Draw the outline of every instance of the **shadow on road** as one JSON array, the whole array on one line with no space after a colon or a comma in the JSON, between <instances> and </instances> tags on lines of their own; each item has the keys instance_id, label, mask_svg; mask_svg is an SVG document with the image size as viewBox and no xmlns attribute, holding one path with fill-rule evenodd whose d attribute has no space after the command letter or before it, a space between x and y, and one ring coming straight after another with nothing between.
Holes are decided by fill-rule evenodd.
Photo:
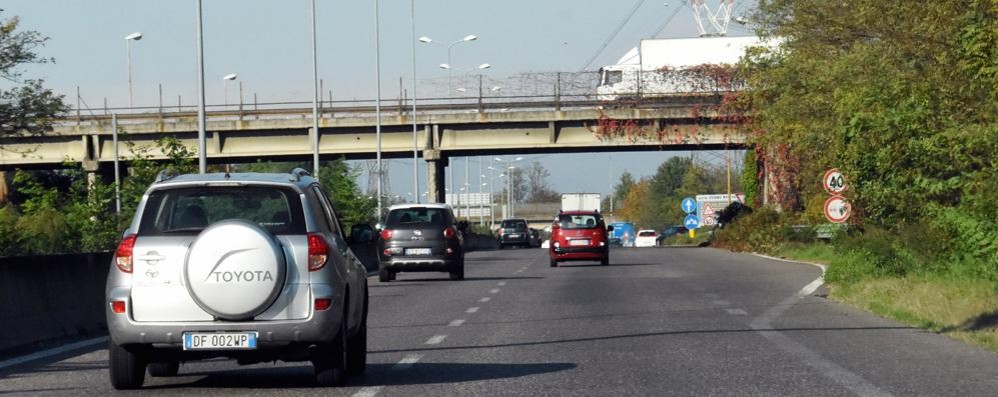
<instances>
[{"instance_id":1,"label":"shadow on road","mask_svg":"<svg viewBox=\"0 0 998 397\"><path fill-rule=\"evenodd\" d=\"M449 383L511 378L542 374L572 369L578 366L572 363L496 364L464 363L416 363L403 371L393 370L394 364L368 364L366 376L351 380L348 386L394 386ZM174 378L155 378L159 380L173 381L177 383L147 385L145 389L176 389L192 387L201 388L274 389L313 387L314 382L312 366L305 365L292 367L239 368L230 370L185 372L181 369L181 374Z\"/></svg>"},{"instance_id":2,"label":"shadow on road","mask_svg":"<svg viewBox=\"0 0 998 397\"><path fill-rule=\"evenodd\" d=\"M540 280L546 277L515 276L503 277L467 277L462 281L453 281L446 277L446 275L441 278L424 278L400 279L387 284L390 284L399 283L398 286L403 286L426 285L424 284L413 284L413 282L452 282L463 283L477 281L493 281L516 280ZM386 285L385 283L379 283L383 286Z\"/></svg>"}]
</instances>

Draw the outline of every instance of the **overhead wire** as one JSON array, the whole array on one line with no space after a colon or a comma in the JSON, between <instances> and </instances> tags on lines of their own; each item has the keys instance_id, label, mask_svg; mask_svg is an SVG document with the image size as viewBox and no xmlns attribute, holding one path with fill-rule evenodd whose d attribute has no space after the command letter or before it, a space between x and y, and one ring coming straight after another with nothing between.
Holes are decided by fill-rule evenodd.
<instances>
[{"instance_id":1,"label":"overhead wire","mask_svg":"<svg viewBox=\"0 0 998 397\"><path fill-rule=\"evenodd\" d=\"M658 36L668 25L683 8L683 6L681 5L675 9L666 19L662 24L657 27L655 33L650 37L654 38ZM682 3L685 4L685 2Z\"/></svg>"},{"instance_id":2,"label":"overhead wire","mask_svg":"<svg viewBox=\"0 0 998 397\"><path fill-rule=\"evenodd\" d=\"M593 62L598 58L611 42L620 32L636 13L645 0L638 0L628 15L620 23L606 40L580 69L580 71L586 71Z\"/></svg>"}]
</instances>

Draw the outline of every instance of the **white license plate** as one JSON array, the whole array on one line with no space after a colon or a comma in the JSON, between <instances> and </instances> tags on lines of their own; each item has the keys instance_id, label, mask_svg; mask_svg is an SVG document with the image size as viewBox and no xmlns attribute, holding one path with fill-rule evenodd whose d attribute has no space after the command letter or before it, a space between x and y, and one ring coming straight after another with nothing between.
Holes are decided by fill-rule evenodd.
<instances>
[{"instance_id":1,"label":"white license plate","mask_svg":"<svg viewBox=\"0 0 998 397\"><path fill-rule=\"evenodd\" d=\"M241 332L213 333L185 332L183 335L183 350L251 350L257 348L257 332Z\"/></svg>"},{"instance_id":2,"label":"white license plate","mask_svg":"<svg viewBox=\"0 0 998 397\"><path fill-rule=\"evenodd\" d=\"M519 238L522 236L519 234L510 234L509 237L512 238Z\"/></svg>"},{"instance_id":3,"label":"white license plate","mask_svg":"<svg viewBox=\"0 0 998 397\"><path fill-rule=\"evenodd\" d=\"M405 250L405 255L431 255L431 249L429 248L409 248Z\"/></svg>"},{"instance_id":4,"label":"white license plate","mask_svg":"<svg viewBox=\"0 0 998 397\"><path fill-rule=\"evenodd\" d=\"M585 239L581 240L570 240L569 245L574 246L588 246L590 241L591 240Z\"/></svg>"}]
</instances>

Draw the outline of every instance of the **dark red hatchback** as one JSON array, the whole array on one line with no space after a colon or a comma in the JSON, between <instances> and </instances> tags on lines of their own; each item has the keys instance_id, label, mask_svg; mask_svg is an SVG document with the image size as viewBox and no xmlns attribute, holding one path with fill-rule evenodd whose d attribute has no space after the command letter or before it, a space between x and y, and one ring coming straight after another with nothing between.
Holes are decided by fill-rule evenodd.
<instances>
[{"instance_id":1,"label":"dark red hatchback","mask_svg":"<svg viewBox=\"0 0 998 397\"><path fill-rule=\"evenodd\" d=\"M552 226L549 252L550 256L550 267L558 267L558 262L571 261L598 261L604 266L609 265L609 253L608 232L612 230L612 226L608 227L599 213L594 211L563 211L558 214Z\"/></svg>"}]
</instances>

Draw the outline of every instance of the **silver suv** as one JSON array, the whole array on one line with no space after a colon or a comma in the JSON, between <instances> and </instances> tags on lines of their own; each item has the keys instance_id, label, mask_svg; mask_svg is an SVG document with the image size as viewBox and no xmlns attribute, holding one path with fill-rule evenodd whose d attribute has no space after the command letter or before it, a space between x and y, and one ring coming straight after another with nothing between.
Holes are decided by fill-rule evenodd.
<instances>
[{"instance_id":1,"label":"silver suv","mask_svg":"<svg viewBox=\"0 0 998 397\"><path fill-rule=\"evenodd\" d=\"M116 389L141 388L147 368L151 376L176 376L181 362L219 357L235 358L242 365L270 361L312 361L318 385L341 385L347 374L363 374L366 364L368 294L366 270L348 247L342 227L322 187L305 171L297 168L289 174L208 174L175 176L163 171L147 190L114 255L106 287L106 316L111 339L109 350L110 381Z\"/></svg>"}]
</instances>

